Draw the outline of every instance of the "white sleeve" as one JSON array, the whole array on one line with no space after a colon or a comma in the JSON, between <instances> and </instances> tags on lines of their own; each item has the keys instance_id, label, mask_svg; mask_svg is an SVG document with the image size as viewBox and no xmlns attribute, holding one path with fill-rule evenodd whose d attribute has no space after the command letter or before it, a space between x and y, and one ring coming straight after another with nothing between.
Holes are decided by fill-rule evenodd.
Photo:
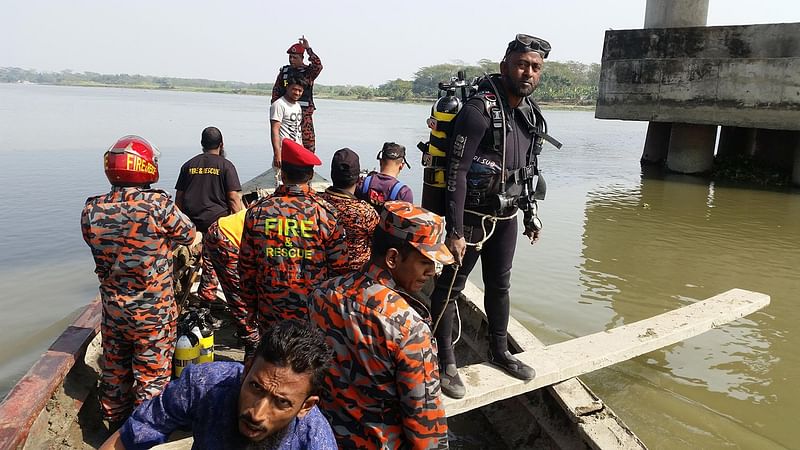
<instances>
[{"instance_id":1,"label":"white sleeve","mask_svg":"<svg viewBox=\"0 0 800 450\"><path fill-rule=\"evenodd\" d=\"M270 120L275 121L282 122L285 114L285 110L282 100L280 98L271 104L270 109Z\"/></svg>"}]
</instances>

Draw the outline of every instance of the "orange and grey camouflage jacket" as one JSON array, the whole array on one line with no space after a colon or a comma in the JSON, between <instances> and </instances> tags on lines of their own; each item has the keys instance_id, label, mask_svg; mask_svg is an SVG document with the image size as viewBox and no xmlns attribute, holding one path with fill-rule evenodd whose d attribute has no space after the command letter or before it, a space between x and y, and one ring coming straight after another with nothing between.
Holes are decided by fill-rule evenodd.
<instances>
[{"instance_id":1,"label":"orange and grey camouflage jacket","mask_svg":"<svg viewBox=\"0 0 800 450\"><path fill-rule=\"evenodd\" d=\"M318 284L326 279L348 271L348 255L343 227L337 222L334 208L320 198L313 189L305 185L282 185L270 196L258 202L249 209L245 219L239 256L240 296L246 308L256 312L262 329L281 320L297 320L305 322L308 318L308 295Z\"/></svg>"},{"instance_id":2,"label":"orange and grey camouflage jacket","mask_svg":"<svg viewBox=\"0 0 800 450\"><path fill-rule=\"evenodd\" d=\"M176 244L190 244L195 236L195 226L175 205L165 191L132 187L114 187L109 193L87 199L81 215L81 226L84 239L90 247L96 264L95 270L100 282L100 290L104 301L113 301L118 305L132 308L159 305L173 301L172 274L172 250Z\"/></svg>"},{"instance_id":3,"label":"orange and grey camouflage jacket","mask_svg":"<svg viewBox=\"0 0 800 450\"><path fill-rule=\"evenodd\" d=\"M329 417L340 448L420 448L447 448L447 422L441 400L436 350L432 344L430 326L397 290L395 283L388 271L370 263L366 273L358 272L328 280L313 292L310 303L309 319L326 333L328 344L334 349L334 359L326 377L326 388L321 396L321 408Z\"/></svg>"},{"instance_id":4,"label":"orange and grey camouflage jacket","mask_svg":"<svg viewBox=\"0 0 800 450\"><path fill-rule=\"evenodd\" d=\"M358 199L353 195L331 187L319 195L337 209L337 216L346 232L346 239L349 256L349 266L351 270L359 270L370 259L372 235L379 222L379 216L372 205L362 200Z\"/></svg>"}]
</instances>

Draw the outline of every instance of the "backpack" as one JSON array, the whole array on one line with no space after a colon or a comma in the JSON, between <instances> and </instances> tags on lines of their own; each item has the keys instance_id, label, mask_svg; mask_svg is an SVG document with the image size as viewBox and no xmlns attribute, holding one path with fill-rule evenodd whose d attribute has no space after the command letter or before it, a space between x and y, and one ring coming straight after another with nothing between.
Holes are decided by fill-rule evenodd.
<instances>
[{"instance_id":1,"label":"backpack","mask_svg":"<svg viewBox=\"0 0 800 450\"><path fill-rule=\"evenodd\" d=\"M374 175L368 175L363 182L361 191L362 197L366 200L380 213L383 208L383 204L387 201L397 200L400 190L406 185L397 179L389 193L388 198L384 196L383 192L379 192L375 190L370 190L370 185Z\"/></svg>"}]
</instances>

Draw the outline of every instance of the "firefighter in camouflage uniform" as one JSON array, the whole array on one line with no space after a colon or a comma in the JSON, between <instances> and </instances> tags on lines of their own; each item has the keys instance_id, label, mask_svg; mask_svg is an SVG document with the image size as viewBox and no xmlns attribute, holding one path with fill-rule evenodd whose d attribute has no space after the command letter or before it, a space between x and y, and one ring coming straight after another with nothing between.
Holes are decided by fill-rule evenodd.
<instances>
[{"instance_id":1,"label":"firefighter in camouflage uniform","mask_svg":"<svg viewBox=\"0 0 800 450\"><path fill-rule=\"evenodd\" d=\"M315 153L315 134L313 122L313 114L315 110L313 95L313 88L314 82L321 72L323 68L320 58L314 52L306 39L302 37L286 51L289 56L289 64L282 67L273 86L271 103L285 95L288 85L288 80L292 78L298 78L306 80L308 84L298 102L302 110L302 146ZM308 53L310 64L306 65L302 62L304 53Z\"/></svg>"},{"instance_id":2,"label":"firefighter in camouflage uniform","mask_svg":"<svg viewBox=\"0 0 800 450\"><path fill-rule=\"evenodd\" d=\"M240 296L245 307L254 312L262 330L282 320L307 321L307 297L315 285L326 279L348 271L348 255L343 227L337 222L335 209L321 198L308 184L314 173L313 167L322 164L317 156L292 140L284 139L281 146L282 160L281 175L283 183L274 193L251 206L245 218L239 257Z\"/></svg>"},{"instance_id":3,"label":"firefighter in camouflage uniform","mask_svg":"<svg viewBox=\"0 0 800 450\"><path fill-rule=\"evenodd\" d=\"M240 281L238 267L240 242L247 210L243 209L237 213L220 218L209 227L208 231L204 236L204 249L207 253L209 262L217 275L225 297L227 305L235 321L239 339L243 342L248 356L254 352L259 342L259 331L255 321L255 312L247 309L239 296L240 288Z\"/></svg>"},{"instance_id":4,"label":"firefighter in camouflage uniform","mask_svg":"<svg viewBox=\"0 0 800 450\"><path fill-rule=\"evenodd\" d=\"M447 448L447 422L440 394L437 351L432 341L430 315L427 309L414 295L435 273L435 262L451 264L454 258L443 243L444 222L441 217L403 201L386 202L374 235L371 258L362 270L328 280L313 292L310 303L310 320L326 334L328 343L334 351L334 359L325 380L326 387L320 396L320 407L329 418L340 448L395 449Z\"/></svg>"},{"instance_id":5,"label":"firefighter in camouflage uniform","mask_svg":"<svg viewBox=\"0 0 800 450\"><path fill-rule=\"evenodd\" d=\"M328 187L320 196L336 209L339 221L345 230L349 257L349 266L351 270L359 270L369 260L372 236L379 221L379 216L373 207L367 202L357 199L354 194L360 173L360 163L358 155L349 148L343 148L334 153L331 164L331 176L332 186Z\"/></svg>"},{"instance_id":6,"label":"firefighter in camouflage uniform","mask_svg":"<svg viewBox=\"0 0 800 450\"><path fill-rule=\"evenodd\" d=\"M172 250L178 244L188 245L199 241L194 225L175 205L166 192L149 188L158 178L158 149L139 136L125 136L117 141L104 155L105 173L113 187L109 193L87 199L81 215L81 226L84 239L90 247L95 261L103 308L101 325L102 345L100 402L104 418L111 424L125 419L136 405L160 393L169 380L176 333L177 306L173 294L172 265Z\"/></svg>"}]
</instances>

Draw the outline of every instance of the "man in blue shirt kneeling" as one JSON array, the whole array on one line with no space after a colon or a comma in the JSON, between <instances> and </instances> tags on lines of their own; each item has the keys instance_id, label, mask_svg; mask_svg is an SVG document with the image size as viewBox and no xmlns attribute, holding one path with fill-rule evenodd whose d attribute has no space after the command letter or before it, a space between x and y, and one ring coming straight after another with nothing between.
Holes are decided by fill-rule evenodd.
<instances>
[{"instance_id":1,"label":"man in blue shirt kneeling","mask_svg":"<svg viewBox=\"0 0 800 450\"><path fill-rule=\"evenodd\" d=\"M211 449L249 448L290 450L303 449L336 450L336 443L330 425L316 406L319 399L317 394L328 367L331 352L319 331L289 322L283 322L265 330L253 361L246 366L233 362L217 362L189 366L183 372L180 378L168 384L162 393L139 406L121 428L106 441L100 449L147 449L166 441L172 432L179 429L193 431L194 448Z\"/></svg>"}]
</instances>

